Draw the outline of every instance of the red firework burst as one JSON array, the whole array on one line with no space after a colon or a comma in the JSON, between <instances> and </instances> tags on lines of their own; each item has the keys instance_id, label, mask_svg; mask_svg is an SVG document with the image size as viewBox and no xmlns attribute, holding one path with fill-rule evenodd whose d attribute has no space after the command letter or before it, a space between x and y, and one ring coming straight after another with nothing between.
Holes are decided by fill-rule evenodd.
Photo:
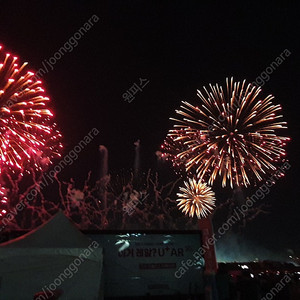
<instances>
[{"instance_id":1,"label":"red firework burst","mask_svg":"<svg viewBox=\"0 0 300 300\"><path fill-rule=\"evenodd\" d=\"M40 170L46 165L50 164L53 157L60 156L60 151L62 144L60 143L61 135L56 128L56 124L53 121L53 114L47 107L50 98L46 96L41 82L33 72L25 70L28 63L18 64L18 58L8 53L4 54L0 45L0 173L5 169L15 170L18 169L21 173L28 165Z\"/></svg>"},{"instance_id":2,"label":"red firework burst","mask_svg":"<svg viewBox=\"0 0 300 300\"><path fill-rule=\"evenodd\" d=\"M56 129L56 125L53 121L53 113L46 107L50 99L46 95L41 82L33 72L26 70L27 63L19 64L17 57L7 53L3 53L2 46L0 46L0 217L4 216L7 212L9 194L10 188L5 184L8 177L8 186L14 178L19 178L23 176L24 172L29 173L33 170L38 172L44 170L50 164L55 156L60 156L60 151L62 147L60 132Z\"/></svg>"}]
</instances>

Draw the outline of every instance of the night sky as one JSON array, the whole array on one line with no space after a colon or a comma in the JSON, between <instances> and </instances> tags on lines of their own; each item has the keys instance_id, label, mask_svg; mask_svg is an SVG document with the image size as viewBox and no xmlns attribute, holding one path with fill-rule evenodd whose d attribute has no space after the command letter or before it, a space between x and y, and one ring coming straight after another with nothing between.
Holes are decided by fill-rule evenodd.
<instances>
[{"instance_id":1,"label":"night sky","mask_svg":"<svg viewBox=\"0 0 300 300\"><path fill-rule=\"evenodd\" d=\"M64 137L65 153L69 151L94 127L100 131L99 135L83 150L75 163L62 171L61 176L66 179L72 177L79 181L85 178L88 171L92 170L95 178L99 172L99 144L105 145L109 150L109 169L114 172L132 167L134 158L134 141L141 139L142 168L146 170L150 167L155 168L156 159L155 155L172 123L168 121L182 100L197 101L196 90L210 83L225 84L225 78L233 76L235 80L254 81L287 48L291 53L273 73L263 87L263 95L275 94L275 103L281 103L285 120L289 126L288 134L292 139L287 152L291 167L283 179L277 182L265 200L272 204L269 215L262 215L249 224L244 234L247 239L274 251L290 248L300 250L299 217L299 158L299 43L299 7L288 3L278 4L231 3L211 4L198 1L8 1L1 1L0 18L0 42L5 48L31 64L31 69L37 71L45 59L49 60L94 14L100 19L78 41L78 45L70 52L63 55L42 79L52 100L52 106ZM134 83L139 83L139 77L150 81L142 91L137 93L130 104L121 97Z\"/></svg>"}]
</instances>

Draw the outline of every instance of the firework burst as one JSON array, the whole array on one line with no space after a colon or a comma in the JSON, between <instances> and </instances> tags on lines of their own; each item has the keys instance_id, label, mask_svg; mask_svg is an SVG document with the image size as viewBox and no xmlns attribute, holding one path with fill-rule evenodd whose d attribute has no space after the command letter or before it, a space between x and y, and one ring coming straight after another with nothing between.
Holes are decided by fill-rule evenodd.
<instances>
[{"instance_id":1,"label":"firework burst","mask_svg":"<svg viewBox=\"0 0 300 300\"><path fill-rule=\"evenodd\" d=\"M182 211L183 212L191 217L195 214L199 219L202 217L207 217L207 215L211 213L215 204L215 195L211 188L204 183L201 183L201 181L198 181L193 178L189 178L187 182L184 181L185 187L180 187L180 192L182 193L177 193L178 198L178 204L177 204Z\"/></svg>"},{"instance_id":2,"label":"firework burst","mask_svg":"<svg viewBox=\"0 0 300 300\"><path fill-rule=\"evenodd\" d=\"M61 155L59 153L62 146L60 142L61 135L52 120L53 114L47 107L47 103L49 99L45 94L41 81L37 79L37 75L30 71L25 71L27 63L18 64L18 58L8 53L4 54L0 45L0 163L1 173L5 168L15 171L23 172L29 166L34 168L40 170L50 163L53 157Z\"/></svg>"},{"instance_id":3,"label":"firework burst","mask_svg":"<svg viewBox=\"0 0 300 300\"><path fill-rule=\"evenodd\" d=\"M261 180L271 174L277 172L279 163L283 162L286 154L284 148L289 138L277 135L277 131L286 127L286 122L279 121L283 115L277 115L281 109L281 105L274 105L272 101L274 97L270 95L264 98L260 96L261 88L243 82L233 82L232 77L231 80L226 79L227 86L225 91L217 84L209 89L204 88L204 93L197 91L201 102L199 106L195 106L187 102L182 102L180 110L176 110L178 118L173 119L176 123L173 129L169 131L167 139L162 147L166 158L172 160L173 164L183 166L187 173L196 173L199 179L206 179L211 186L219 174L221 178L223 188L229 181L230 187L243 185L247 186Z\"/></svg>"}]
</instances>

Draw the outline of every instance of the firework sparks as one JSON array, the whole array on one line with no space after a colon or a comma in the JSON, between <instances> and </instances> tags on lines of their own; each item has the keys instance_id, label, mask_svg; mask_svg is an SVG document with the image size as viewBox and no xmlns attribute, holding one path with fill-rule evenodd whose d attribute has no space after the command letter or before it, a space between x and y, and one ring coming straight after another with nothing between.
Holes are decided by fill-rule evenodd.
<instances>
[{"instance_id":1,"label":"firework sparks","mask_svg":"<svg viewBox=\"0 0 300 300\"><path fill-rule=\"evenodd\" d=\"M163 146L164 155L172 161L174 165L183 165L187 173L196 172L198 179L206 179L209 185L213 184L217 176L221 176L223 188L229 181L230 187L243 185L247 186L253 182L260 181L265 177L276 172L279 176L278 165L284 161L286 153L284 149L289 138L277 135L277 131L286 127L286 123L279 120L283 117L277 113L281 110L281 105L274 105L272 101L274 97L270 95L264 98L260 96L261 88L242 82L233 82L232 77L231 80L226 79L227 86L226 91L217 84L209 89L204 88L205 94L198 90L198 95L201 101L200 106L195 106L187 102L182 102L180 109L176 111L178 118L172 120L176 121L174 128L170 130Z\"/></svg>"},{"instance_id":2,"label":"firework sparks","mask_svg":"<svg viewBox=\"0 0 300 300\"><path fill-rule=\"evenodd\" d=\"M180 187L180 192L182 193L177 193L178 198L179 196L178 203L179 209L181 209L185 214L189 214L190 218L194 216L194 213L199 219L202 217L207 217L207 215L211 213L215 204L215 195L211 188L204 183L200 183L202 182L194 179L189 178L188 182L184 182L185 187Z\"/></svg>"},{"instance_id":3,"label":"firework sparks","mask_svg":"<svg viewBox=\"0 0 300 300\"><path fill-rule=\"evenodd\" d=\"M27 165L33 166L37 170L41 170L44 165L48 165L54 156L60 156L59 152L62 146L60 142L61 135L52 120L53 114L47 107L47 103L49 99L45 94L41 81L37 80L35 74L29 71L25 71L27 63L18 64L18 58L8 53L4 54L0 45L0 164L1 172L5 167L14 170L19 169L20 173L25 170Z\"/></svg>"}]
</instances>

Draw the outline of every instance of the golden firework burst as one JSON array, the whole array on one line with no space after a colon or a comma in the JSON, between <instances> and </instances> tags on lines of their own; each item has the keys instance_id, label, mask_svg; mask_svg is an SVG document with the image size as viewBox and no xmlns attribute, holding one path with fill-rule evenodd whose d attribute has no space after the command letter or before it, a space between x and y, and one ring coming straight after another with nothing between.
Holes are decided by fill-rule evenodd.
<instances>
[{"instance_id":1,"label":"golden firework burst","mask_svg":"<svg viewBox=\"0 0 300 300\"><path fill-rule=\"evenodd\" d=\"M193 178L189 178L187 182L184 182L185 187L180 187L180 192L182 193L177 193L178 198L179 196L178 203L179 209L181 209L183 213L188 214L191 218L195 214L199 219L202 217L207 217L212 211L215 204L215 193L211 189L206 183L202 183Z\"/></svg>"},{"instance_id":2,"label":"golden firework burst","mask_svg":"<svg viewBox=\"0 0 300 300\"><path fill-rule=\"evenodd\" d=\"M277 135L278 130L286 128L286 122L279 121L283 116L278 114L282 106L271 103L274 97L270 95L264 98L260 96L261 88L250 84L246 84L246 81L235 83L231 77L231 80L226 79L227 88L225 90L217 84L209 89L204 88L205 93L197 91L201 102L199 106L195 106L187 102L182 102L180 110L176 110L178 118L172 120L176 121L174 128L170 130L163 146L164 155L172 161L174 165L183 167L188 174L197 174L198 179L203 179L212 185L217 176L221 176L223 188L228 181L231 187L243 185L247 186L271 175L278 172L280 163L285 162L285 146L289 138Z\"/></svg>"}]
</instances>

